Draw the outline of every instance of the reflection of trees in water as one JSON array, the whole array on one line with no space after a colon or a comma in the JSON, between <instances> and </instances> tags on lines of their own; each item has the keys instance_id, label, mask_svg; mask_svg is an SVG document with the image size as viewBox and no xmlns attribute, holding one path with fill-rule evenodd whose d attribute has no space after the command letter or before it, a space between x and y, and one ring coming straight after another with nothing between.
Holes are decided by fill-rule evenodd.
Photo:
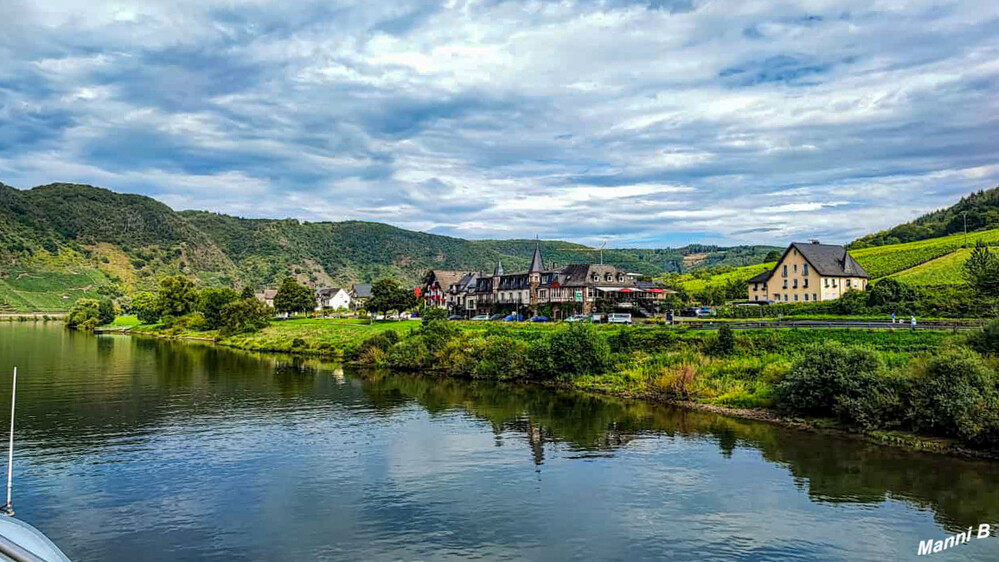
<instances>
[{"instance_id":1,"label":"reflection of trees in water","mask_svg":"<svg viewBox=\"0 0 999 562\"><path fill-rule=\"evenodd\" d=\"M785 466L814 502L879 503L891 498L934 511L938 522L955 532L982 522L999 521L999 490L993 485L999 477L999 463L970 461L876 445L844 436L798 431L767 423L742 420L694 410L543 388L483 381L465 381L376 372L364 374L362 386L366 397L384 408L397 408L413 399L433 415L458 408L490 423L500 445L503 431L523 434L533 460L540 464L545 460L545 447L557 443L583 453L612 452L647 433L684 438L712 436L726 459L740 446L759 450L765 460Z\"/></svg>"}]
</instances>

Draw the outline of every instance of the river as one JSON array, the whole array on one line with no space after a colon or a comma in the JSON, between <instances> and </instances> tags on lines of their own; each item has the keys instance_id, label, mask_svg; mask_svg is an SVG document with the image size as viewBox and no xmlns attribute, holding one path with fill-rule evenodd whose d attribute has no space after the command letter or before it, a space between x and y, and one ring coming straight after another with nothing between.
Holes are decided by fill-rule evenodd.
<instances>
[{"instance_id":1,"label":"river","mask_svg":"<svg viewBox=\"0 0 999 562\"><path fill-rule=\"evenodd\" d=\"M17 515L47 533L73 560L446 560L450 559L611 560L915 560L919 543L999 520L999 464L926 454L678 408L533 387L380 373L360 374L320 360L245 353L204 344L73 333L56 323L0 323L0 419L7 415L11 366L19 366L14 502ZM932 560L993 560L999 558L999 539L991 536L931 556Z\"/></svg>"}]
</instances>

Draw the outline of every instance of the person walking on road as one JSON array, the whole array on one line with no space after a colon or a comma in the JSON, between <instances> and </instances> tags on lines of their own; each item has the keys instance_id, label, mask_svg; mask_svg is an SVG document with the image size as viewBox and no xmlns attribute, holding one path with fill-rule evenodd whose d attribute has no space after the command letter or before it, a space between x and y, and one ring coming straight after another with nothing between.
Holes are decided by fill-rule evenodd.
<instances>
[{"instance_id":1,"label":"person walking on road","mask_svg":"<svg viewBox=\"0 0 999 562\"><path fill-rule=\"evenodd\" d=\"M911 323L911 331L915 331L916 330L917 322L916 318L913 314L910 321Z\"/></svg>"},{"instance_id":2,"label":"person walking on road","mask_svg":"<svg viewBox=\"0 0 999 562\"><path fill-rule=\"evenodd\" d=\"M891 318L891 322L892 324L896 324L896 313L894 312L892 312Z\"/></svg>"}]
</instances>

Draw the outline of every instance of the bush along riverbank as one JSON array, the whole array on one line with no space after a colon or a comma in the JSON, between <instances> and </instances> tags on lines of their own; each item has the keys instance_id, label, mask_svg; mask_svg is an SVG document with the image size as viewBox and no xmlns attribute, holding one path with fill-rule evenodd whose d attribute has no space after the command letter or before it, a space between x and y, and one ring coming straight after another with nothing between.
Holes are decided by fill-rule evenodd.
<instances>
[{"instance_id":1,"label":"bush along riverbank","mask_svg":"<svg viewBox=\"0 0 999 562\"><path fill-rule=\"evenodd\" d=\"M785 420L796 420L812 427L833 427L864 433L876 440L942 450L953 448L979 451L990 457L999 452L999 321L971 334L851 331L847 330L733 331L724 327L716 334L682 334L665 329L601 329L585 324L559 326L549 330L519 330L493 325L480 330L466 330L453 323L434 320L408 332L386 331L369 336L351 356L360 364L476 379L523 380L627 396L693 403L707 407L766 410Z\"/></svg>"}]
</instances>

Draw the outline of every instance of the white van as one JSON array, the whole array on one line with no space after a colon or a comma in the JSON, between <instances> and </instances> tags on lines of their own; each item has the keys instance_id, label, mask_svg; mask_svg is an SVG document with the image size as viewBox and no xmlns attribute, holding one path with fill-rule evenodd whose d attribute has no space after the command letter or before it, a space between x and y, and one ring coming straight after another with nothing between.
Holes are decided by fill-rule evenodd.
<instances>
[{"instance_id":1,"label":"white van","mask_svg":"<svg viewBox=\"0 0 999 562\"><path fill-rule=\"evenodd\" d=\"M629 313L612 313L608 315L607 322L611 324L632 324L632 315Z\"/></svg>"}]
</instances>

